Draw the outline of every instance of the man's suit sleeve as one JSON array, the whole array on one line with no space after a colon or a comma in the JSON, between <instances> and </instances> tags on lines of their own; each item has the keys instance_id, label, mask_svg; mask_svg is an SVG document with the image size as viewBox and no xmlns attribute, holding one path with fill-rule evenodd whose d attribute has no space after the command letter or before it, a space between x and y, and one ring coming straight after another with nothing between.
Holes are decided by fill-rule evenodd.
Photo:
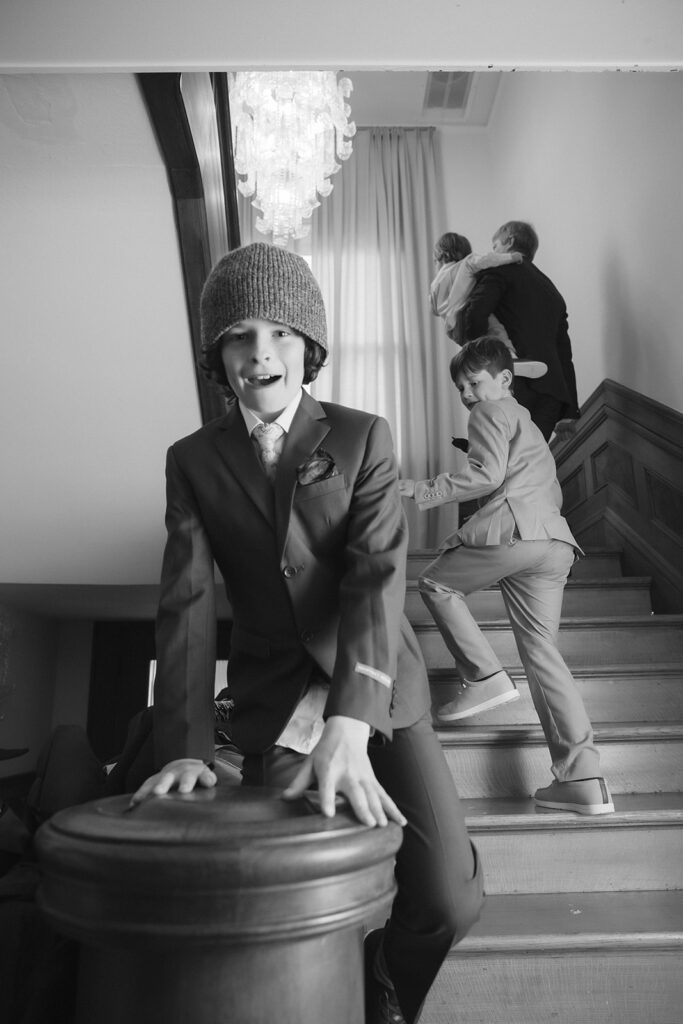
<instances>
[{"instance_id":1,"label":"man's suit sleeve","mask_svg":"<svg viewBox=\"0 0 683 1024\"><path fill-rule=\"evenodd\" d=\"M325 716L344 715L365 721L380 732L390 737L392 730L390 712L397 666L405 593L405 570L408 540L406 523L398 487L398 476L389 427L383 419L377 418L370 429L360 470L356 479L348 516L344 556L345 566L339 589L340 616L337 637L337 651Z\"/></svg>"},{"instance_id":2,"label":"man's suit sleeve","mask_svg":"<svg viewBox=\"0 0 683 1024\"><path fill-rule=\"evenodd\" d=\"M505 291L505 280L502 274L495 268L481 272L478 276L477 280L464 311L464 321L465 339L469 341L487 333L489 324L489 316L495 312Z\"/></svg>"},{"instance_id":3,"label":"man's suit sleeve","mask_svg":"<svg viewBox=\"0 0 683 1024\"><path fill-rule=\"evenodd\" d=\"M167 494L166 522L167 538L162 567L160 598L156 627L157 670L154 689L154 728L155 760L158 768L175 758L188 757L211 760L214 750L212 714L215 676L216 624L213 557L191 486L179 466L172 447L168 452L166 470Z\"/></svg>"},{"instance_id":4,"label":"man's suit sleeve","mask_svg":"<svg viewBox=\"0 0 683 1024\"><path fill-rule=\"evenodd\" d=\"M579 409L575 371L572 354L571 344L568 331L568 317L565 309L558 326L556 345L562 372L571 401L563 407L562 418L578 418L580 414Z\"/></svg>"}]
</instances>

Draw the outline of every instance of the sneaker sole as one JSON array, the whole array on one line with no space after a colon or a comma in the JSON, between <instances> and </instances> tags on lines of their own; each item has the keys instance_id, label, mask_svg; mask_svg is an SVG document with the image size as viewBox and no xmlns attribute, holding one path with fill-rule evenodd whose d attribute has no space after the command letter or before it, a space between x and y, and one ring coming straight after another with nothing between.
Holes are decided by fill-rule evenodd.
<instances>
[{"instance_id":1,"label":"sneaker sole","mask_svg":"<svg viewBox=\"0 0 683 1024\"><path fill-rule=\"evenodd\" d=\"M457 712L450 713L443 715L437 712L437 720L441 722L450 722L473 716L474 715L517 700L520 696L519 691L515 689L477 705L472 708Z\"/></svg>"},{"instance_id":2,"label":"sneaker sole","mask_svg":"<svg viewBox=\"0 0 683 1024\"><path fill-rule=\"evenodd\" d=\"M595 805L589 804L577 804L565 803L557 801L548 801L536 798L535 799L536 806L549 809L565 811L592 816L611 813L615 812L613 803Z\"/></svg>"},{"instance_id":3,"label":"sneaker sole","mask_svg":"<svg viewBox=\"0 0 683 1024\"><path fill-rule=\"evenodd\" d=\"M538 379L546 375L548 371L548 366L540 361L528 360L518 360L513 363L515 376L522 377L529 379Z\"/></svg>"}]
</instances>

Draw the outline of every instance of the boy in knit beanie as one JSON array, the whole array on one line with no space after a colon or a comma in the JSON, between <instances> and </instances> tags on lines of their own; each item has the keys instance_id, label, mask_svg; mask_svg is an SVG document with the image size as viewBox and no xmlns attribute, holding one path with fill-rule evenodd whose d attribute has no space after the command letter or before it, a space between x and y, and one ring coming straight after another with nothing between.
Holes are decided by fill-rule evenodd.
<instances>
[{"instance_id":1,"label":"boy in knit beanie","mask_svg":"<svg viewBox=\"0 0 683 1024\"><path fill-rule=\"evenodd\" d=\"M315 380L327 354L325 310L319 288L305 260L280 248L258 243L234 250L217 263L206 282L201 299L203 370L228 399L228 413L171 446L167 459L167 530L157 622L154 736L158 772L134 794L133 804L152 794L215 786L213 723L215 636L214 561L222 574L233 617L229 662L230 734L243 755L243 784L281 787L289 800L317 786L322 813L333 817L337 793L346 797L361 823L382 827L391 819L405 827L397 860L398 890L389 922L366 939L366 1020L370 1023L414 1021L450 945L462 938L479 916L483 884L450 773L432 726L426 671L416 639L403 613L407 535L390 432L381 417L313 399L302 386Z\"/></svg>"}]
</instances>

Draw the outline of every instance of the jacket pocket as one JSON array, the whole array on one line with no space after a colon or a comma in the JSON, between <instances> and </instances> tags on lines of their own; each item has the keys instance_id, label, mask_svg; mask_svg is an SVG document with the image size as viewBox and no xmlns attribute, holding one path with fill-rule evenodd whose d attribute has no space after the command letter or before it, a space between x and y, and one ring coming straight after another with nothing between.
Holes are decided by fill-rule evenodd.
<instances>
[{"instance_id":1,"label":"jacket pocket","mask_svg":"<svg viewBox=\"0 0 683 1024\"><path fill-rule=\"evenodd\" d=\"M347 488L346 478L344 474L338 474L311 484L303 485L299 484L296 489L295 496L295 500L300 501L305 501Z\"/></svg>"}]
</instances>

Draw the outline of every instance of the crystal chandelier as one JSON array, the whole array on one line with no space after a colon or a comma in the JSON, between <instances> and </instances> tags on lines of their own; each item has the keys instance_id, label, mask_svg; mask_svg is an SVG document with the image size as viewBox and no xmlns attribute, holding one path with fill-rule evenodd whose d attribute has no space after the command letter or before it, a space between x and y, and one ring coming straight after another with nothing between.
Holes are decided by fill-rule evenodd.
<instances>
[{"instance_id":1,"label":"crystal chandelier","mask_svg":"<svg viewBox=\"0 0 683 1024\"><path fill-rule=\"evenodd\" d=\"M235 72L228 75L234 161L239 191L246 196L253 196L252 205L260 214L254 225L259 232L272 235L274 244L286 245L289 237L300 240L309 232L312 210L320 204L317 196L327 197L334 187L328 178L340 169L339 160L346 160L351 154L355 124L349 121L350 107L346 101L353 86L348 78L337 79L335 72L307 71Z\"/></svg>"}]
</instances>

